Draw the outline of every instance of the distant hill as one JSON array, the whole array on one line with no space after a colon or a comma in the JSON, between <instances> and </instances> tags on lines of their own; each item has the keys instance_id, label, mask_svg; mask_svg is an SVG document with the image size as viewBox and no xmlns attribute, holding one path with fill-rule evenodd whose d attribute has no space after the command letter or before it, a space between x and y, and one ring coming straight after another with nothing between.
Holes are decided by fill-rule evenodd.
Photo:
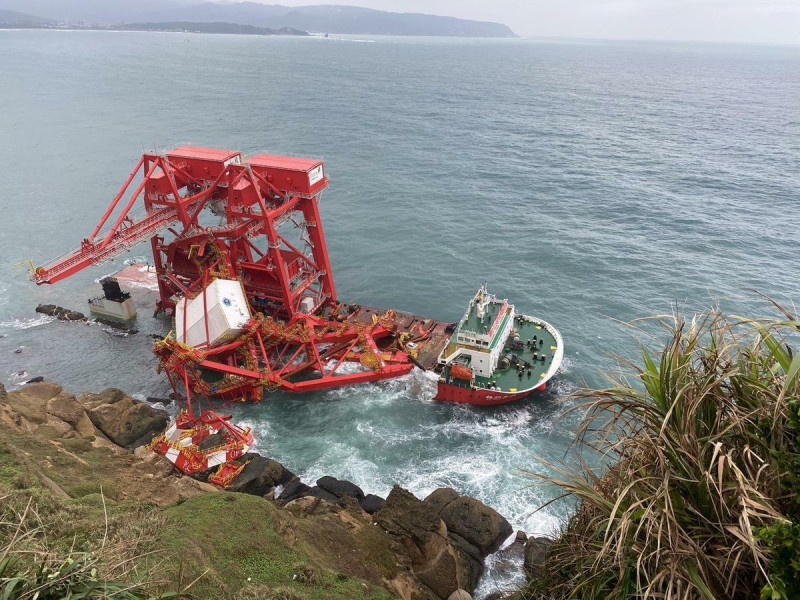
<instances>
[{"instance_id":1,"label":"distant hill","mask_svg":"<svg viewBox=\"0 0 800 600\"><path fill-rule=\"evenodd\" d=\"M319 5L296 7L263 4L255 2L219 2L192 0L59 0L0 0L0 7L44 15L51 19L88 22L97 24L164 23L186 22L201 23L231 23L279 30L283 28L339 34L457 36L468 37L516 37L508 26L502 24L415 13L394 13L351 6Z\"/></svg>"},{"instance_id":2,"label":"distant hill","mask_svg":"<svg viewBox=\"0 0 800 600\"><path fill-rule=\"evenodd\" d=\"M250 24L274 28L289 27L310 31L345 34L426 35L480 37L515 37L514 31L502 24L467 20L451 17L412 13L394 13L352 6L320 5L293 7L245 2L226 4L211 2L203 2L197 4L172 7L150 13L151 19L159 21L177 19L179 15L198 21L221 21Z\"/></svg>"},{"instance_id":3,"label":"distant hill","mask_svg":"<svg viewBox=\"0 0 800 600\"><path fill-rule=\"evenodd\" d=\"M181 22L139 23L121 25L121 29L137 31L185 32L258 35L291 35L308 36L307 32L290 28L274 29L240 24L220 22Z\"/></svg>"},{"instance_id":4,"label":"distant hill","mask_svg":"<svg viewBox=\"0 0 800 600\"><path fill-rule=\"evenodd\" d=\"M7 25L22 26L41 26L53 23L52 20L12 10L8 10L0 9L0 26Z\"/></svg>"}]
</instances>

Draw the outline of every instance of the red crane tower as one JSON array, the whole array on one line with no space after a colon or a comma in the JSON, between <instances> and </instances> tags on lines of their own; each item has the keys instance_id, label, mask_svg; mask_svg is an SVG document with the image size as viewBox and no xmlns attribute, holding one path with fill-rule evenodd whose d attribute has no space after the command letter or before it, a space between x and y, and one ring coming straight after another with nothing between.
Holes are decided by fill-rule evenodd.
<instances>
[{"instance_id":1,"label":"red crane tower","mask_svg":"<svg viewBox=\"0 0 800 600\"><path fill-rule=\"evenodd\" d=\"M394 312L390 311L365 323L349 319L346 307L339 304L319 210L319 196L329 183L322 161L259 154L245 161L240 152L183 146L165 154L144 154L89 237L65 256L35 269L33 277L37 284L53 284L92 266L109 260L150 238L159 289L156 311L182 312L182 322L175 322L175 333L156 343L155 352L176 394L185 393L189 408L155 448L189 473L234 459L252 445L252 436L211 411L194 416L192 394L235 400L261 401L265 390L300 392L382 380L406 374L413 369L413 352L403 344L410 336L398 336ZM235 338L219 342L210 335L208 289L216 279L240 282L250 318ZM190 345L188 315L191 302L202 302L205 335ZM214 432L232 440L214 453L197 451L199 443ZM342 373L339 368L347 362L359 365ZM219 482L232 474L220 471Z\"/></svg>"}]
</instances>

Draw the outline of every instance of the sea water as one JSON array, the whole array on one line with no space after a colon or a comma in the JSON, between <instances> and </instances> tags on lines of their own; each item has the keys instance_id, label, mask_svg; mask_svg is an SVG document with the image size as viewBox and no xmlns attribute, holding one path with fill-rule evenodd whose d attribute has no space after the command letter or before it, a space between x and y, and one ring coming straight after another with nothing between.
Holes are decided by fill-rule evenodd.
<instances>
[{"instance_id":1,"label":"sea water","mask_svg":"<svg viewBox=\"0 0 800 600\"><path fill-rule=\"evenodd\" d=\"M541 507L559 492L526 473L551 473L547 463L561 461L572 442L580 413L563 414L575 405L569 393L579 387L604 385L604 374L617 372L617 356L635 361L641 341L623 322L679 309L690 313L719 303L738 314L765 315L771 311L757 291L789 304L798 299L797 256L800 243L796 217L800 198L800 48L661 43L360 37L330 39L126 32L0 31L0 379L10 390L35 375L60 382L74 393L118 387L141 398L169 395L164 376L156 374L151 335L164 335L172 328L168 320L151 318L153 291L135 289L140 334L126 335L94 324L64 323L32 312L37 303L53 303L85 311L87 298L100 292L95 280L122 267L125 259L148 257L149 245L55 286L35 287L18 263L31 259L40 264L87 238L143 151L161 151L184 144L324 158L332 182L320 205L340 299L456 322L479 284L561 329L566 347L564 368L547 393L494 410L432 403L436 378L419 371L393 381L300 396L273 393L263 404L232 407L236 420L255 428L259 449L310 481L325 474L356 481L367 492L386 495L397 482L421 497L443 485L481 499L531 535L554 534L570 513L568 501ZM477 596L521 581L493 560Z\"/></svg>"}]
</instances>

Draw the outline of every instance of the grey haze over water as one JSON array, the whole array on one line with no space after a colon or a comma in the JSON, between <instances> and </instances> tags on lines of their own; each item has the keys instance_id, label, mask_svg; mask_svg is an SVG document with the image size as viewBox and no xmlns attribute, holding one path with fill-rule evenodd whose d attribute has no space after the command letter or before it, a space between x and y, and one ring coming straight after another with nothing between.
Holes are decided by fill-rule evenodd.
<instances>
[{"instance_id":1,"label":"grey haze over water","mask_svg":"<svg viewBox=\"0 0 800 600\"><path fill-rule=\"evenodd\" d=\"M436 380L420 372L392 382L298 397L276 394L260 406L235 406L236 418L256 428L260 449L308 479L327 474L354 480L368 492L384 495L398 481L420 496L447 485L484 500L530 533L551 533L568 514L568 505L553 505L532 515L556 491L522 476L520 469L543 470L537 459L560 460L571 441L576 417L560 418L576 385L603 385L602 370L615 369L614 353L635 360L640 347L619 322L671 311L675 301L691 312L718 300L738 314L768 314L770 308L750 290L756 289L789 303L798 299L796 218L800 195L800 48L652 43L543 43L531 41L386 38L309 39L143 33L2 31L0 35L0 211L0 336L0 379L9 387L40 374L77 393L115 386L142 397L167 395L165 379L156 374L149 333L166 335L172 324L151 318L152 294L137 290L140 334L121 338L96 325L57 323L32 312L41 301L83 309L99 277L122 266L120 262L95 268L54 287L35 287L15 263L56 257L88 235L143 151L189 144L325 158L332 185L322 198L322 212L341 299L455 321L481 281L525 312L547 319L562 331L567 348L564 372L549 394L501 409L485 410L432 404ZM483 592L504 583L498 571L490 571ZM148 257L150 248L144 244L128 257Z\"/></svg>"},{"instance_id":2,"label":"grey haze over water","mask_svg":"<svg viewBox=\"0 0 800 600\"><path fill-rule=\"evenodd\" d=\"M496 0L489 2L482 0L348 0L348 4L389 11L429 13L505 23L521 36L536 36L605 39L669 40L694 40L732 42L800 44L800 0L558 0ZM282 0L282 5L297 6L307 4L309 0ZM274 0L256 0L270 5Z\"/></svg>"}]
</instances>

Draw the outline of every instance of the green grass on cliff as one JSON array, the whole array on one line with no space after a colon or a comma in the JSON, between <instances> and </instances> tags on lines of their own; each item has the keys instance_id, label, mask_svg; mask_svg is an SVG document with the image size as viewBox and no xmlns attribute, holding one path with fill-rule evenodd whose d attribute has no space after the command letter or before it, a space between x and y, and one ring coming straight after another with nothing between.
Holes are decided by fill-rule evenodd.
<instances>
[{"instance_id":1,"label":"green grass on cliff","mask_svg":"<svg viewBox=\"0 0 800 600\"><path fill-rule=\"evenodd\" d=\"M799 338L800 319L784 311L785 321L765 323L724 316L715 311L687 323L675 317L659 321L667 329L666 343L659 353L644 352L641 365L630 365L634 378L616 381L610 389L585 391L589 407L578 441L607 457L613 466L602 476L587 469L563 467L559 478L545 477L581 501L577 513L549 552L538 576L522 596L538 600L612 600L672 598L679 600L800 600L800 355L793 349Z\"/></svg>"},{"instance_id":2,"label":"green grass on cliff","mask_svg":"<svg viewBox=\"0 0 800 600\"><path fill-rule=\"evenodd\" d=\"M283 526L276 522L276 509L262 498L241 494L221 493L196 496L165 510L169 522L160 534L160 543L173 558L165 565L170 577L184 585L200 577L192 587L192 595L199 598L231 598L280 597L279 592L291 600L387 600L392 597L384 590L356 578L334 573L319 567L312 567L307 554L289 545L284 538L275 531Z\"/></svg>"},{"instance_id":3,"label":"green grass on cliff","mask_svg":"<svg viewBox=\"0 0 800 600\"><path fill-rule=\"evenodd\" d=\"M137 462L127 453L116 454L80 439L56 439L46 430L32 434L13 430L0 423L0 559L7 552L14 560L0 568L0 599L13 583L18 589L7 597L12 600L29 596L53 572L72 585L94 597L105 597L95 586L117 581L132 587L129 595L113 595L120 598L150 598L185 590L191 584L185 597L206 600L388 600L392 596L381 587L381 579L395 577L395 557L378 527L353 526L330 514L296 518L259 497L229 493L205 493L175 504L159 507L141 499L154 497L136 491L136 483L143 483ZM63 597L63 588L53 587L53 595L41 594L40 599ZM168 478L160 485L171 486Z\"/></svg>"},{"instance_id":4,"label":"green grass on cliff","mask_svg":"<svg viewBox=\"0 0 800 600\"><path fill-rule=\"evenodd\" d=\"M32 483L25 470L24 466L20 464L6 443L0 438L0 487L8 489L16 489L29 487Z\"/></svg>"}]
</instances>

